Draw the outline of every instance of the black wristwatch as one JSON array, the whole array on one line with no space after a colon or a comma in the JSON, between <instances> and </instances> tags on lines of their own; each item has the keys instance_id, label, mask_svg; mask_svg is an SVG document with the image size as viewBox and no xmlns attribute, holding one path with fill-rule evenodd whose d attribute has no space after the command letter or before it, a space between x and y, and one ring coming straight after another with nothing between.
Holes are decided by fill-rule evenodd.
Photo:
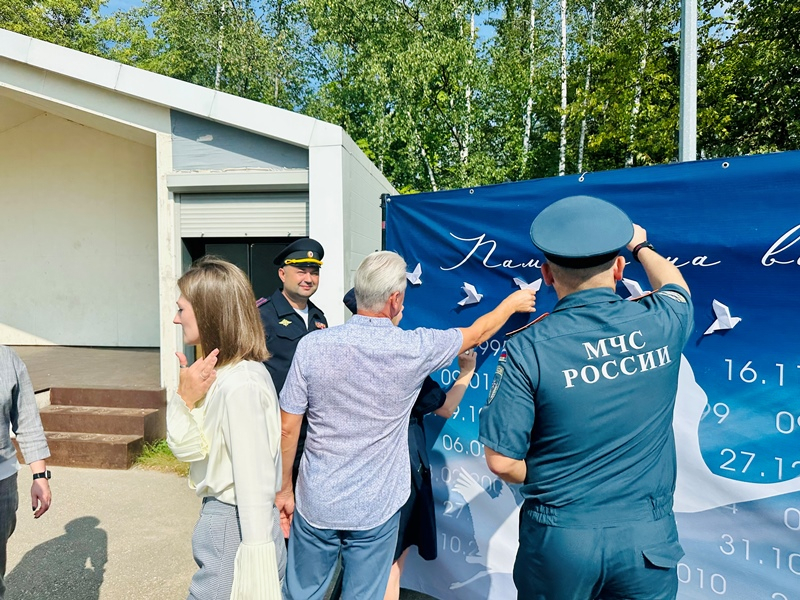
<instances>
[{"instance_id":1,"label":"black wristwatch","mask_svg":"<svg viewBox=\"0 0 800 600\"><path fill-rule=\"evenodd\" d=\"M51 473L48 469L43 472L33 474L33 480L37 480L38 479L43 478L48 480L51 479Z\"/></svg>"},{"instance_id":2,"label":"black wristwatch","mask_svg":"<svg viewBox=\"0 0 800 600\"><path fill-rule=\"evenodd\" d=\"M641 262L639 258L638 259L638 254L642 249L647 248L655 252L656 252L655 248L649 241L645 240L634 247L632 251L632 256L637 262Z\"/></svg>"}]
</instances>

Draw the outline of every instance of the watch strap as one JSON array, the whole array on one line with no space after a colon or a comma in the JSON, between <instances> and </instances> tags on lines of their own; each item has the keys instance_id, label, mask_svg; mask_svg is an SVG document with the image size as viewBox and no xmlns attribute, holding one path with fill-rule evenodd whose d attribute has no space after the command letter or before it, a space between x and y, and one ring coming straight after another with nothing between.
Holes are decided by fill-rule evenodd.
<instances>
[{"instance_id":1,"label":"watch strap","mask_svg":"<svg viewBox=\"0 0 800 600\"><path fill-rule=\"evenodd\" d=\"M631 252L633 257L637 262L641 262L638 256L639 253L642 249L647 248L655 252L656 251L653 245L649 241L645 240L634 247Z\"/></svg>"},{"instance_id":2,"label":"watch strap","mask_svg":"<svg viewBox=\"0 0 800 600\"><path fill-rule=\"evenodd\" d=\"M33 480L41 479L42 478L47 479L51 479L51 473L48 469L43 472L33 474Z\"/></svg>"}]
</instances>

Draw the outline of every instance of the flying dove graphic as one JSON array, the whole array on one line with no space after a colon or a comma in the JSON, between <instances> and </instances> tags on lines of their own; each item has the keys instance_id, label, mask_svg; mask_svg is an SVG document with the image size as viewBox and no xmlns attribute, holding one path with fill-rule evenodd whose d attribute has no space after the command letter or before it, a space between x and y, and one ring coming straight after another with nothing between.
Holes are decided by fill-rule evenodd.
<instances>
[{"instance_id":1,"label":"flying dove graphic","mask_svg":"<svg viewBox=\"0 0 800 600\"><path fill-rule=\"evenodd\" d=\"M763 499L800 491L800 476L773 483L757 483L735 480L711 471L701 451L699 429L705 407L714 402L697 382L692 368L686 357L681 355L679 377L673 424L677 457L677 478L674 499L674 512L679 513L691 513L700 512L726 505ZM798 460L792 467L800 465Z\"/></svg>"},{"instance_id":2,"label":"flying dove graphic","mask_svg":"<svg viewBox=\"0 0 800 600\"><path fill-rule=\"evenodd\" d=\"M418 263L412 273L407 272L406 275L407 280L413 285L420 285L422 282L420 278L422 271L421 263Z\"/></svg>"},{"instance_id":3,"label":"flying dove graphic","mask_svg":"<svg viewBox=\"0 0 800 600\"><path fill-rule=\"evenodd\" d=\"M708 335L716 331L728 330L732 329L741 321L741 317L732 317L730 311L729 307L714 299L712 305L716 319L708 329L704 333L704 335Z\"/></svg>"},{"instance_id":4,"label":"flying dove graphic","mask_svg":"<svg viewBox=\"0 0 800 600\"><path fill-rule=\"evenodd\" d=\"M528 289L533 291L538 292L541 286L542 279L540 278L530 283L525 282L524 280L520 278L514 277L513 280L516 285L522 290Z\"/></svg>"},{"instance_id":5,"label":"flying dove graphic","mask_svg":"<svg viewBox=\"0 0 800 600\"><path fill-rule=\"evenodd\" d=\"M518 545L512 541L517 539L519 523L519 511L513 494L507 486L501 483L500 493L493 498L474 477L462 468L459 474L453 490L464 498L474 519L476 515L480 515L484 526L475 530L475 542L478 552L466 556L466 562L483 566L482 570L465 581L453 582L450 586L450 590L461 588L481 578L503 573L511 574Z\"/></svg>"},{"instance_id":6,"label":"flying dove graphic","mask_svg":"<svg viewBox=\"0 0 800 600\"><path fill-rule=\"evenodd\" d=\"M645 293L640 284L635 280L624 278L621 281L624 286L630 294L630 297L627 299L632 299L640 297L646 294Z\"/></svg>"},{"instance_id":7,"label":"flying dove graphic","mask_svg":"<svg viewBox=\"0 0 800 600\"><path fill-rule=\"evenodd\" d=\"M479 303L483 296L482 294L478 293L475 287L471 284L464 282L462 289L467 295L465 298L458 302L458 305L463 306Z\"/></svg>"}]
</instances>

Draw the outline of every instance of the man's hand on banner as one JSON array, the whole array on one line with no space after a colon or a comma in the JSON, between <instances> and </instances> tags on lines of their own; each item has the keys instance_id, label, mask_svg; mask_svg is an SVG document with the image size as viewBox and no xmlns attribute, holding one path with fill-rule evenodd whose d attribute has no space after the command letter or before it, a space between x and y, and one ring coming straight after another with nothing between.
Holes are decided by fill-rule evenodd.
<instances>
[{"instance_id":1,"label":"man's hand on banner","mask_svg":"<svg viewBox=\"0 0 800 600\"><path fill-rule=\"evenodd\" d=\"M523 289L512 293L503 302L510 302L514 308L514 312L521 313L528 313L535 312L536 293L529 289Z\"/></svg>"}]
</instances>

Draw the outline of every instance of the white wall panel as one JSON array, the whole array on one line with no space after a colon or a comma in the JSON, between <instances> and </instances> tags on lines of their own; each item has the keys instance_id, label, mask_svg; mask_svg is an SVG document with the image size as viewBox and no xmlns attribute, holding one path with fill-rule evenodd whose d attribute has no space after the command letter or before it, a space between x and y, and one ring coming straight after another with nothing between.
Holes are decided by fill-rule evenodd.
<instances>
[{"instance_id":1,"label":"white wall panel","mask_svg":"<svg viewBox=\"0 0 800 600\"><path fill-rule=\"evenodd\" d=\"M53 116L45 114L0 134L0 287L0 344L37 344L45 341L53 344L134 347L159 345L158 275L155 154L154 149Z\"/></svg>"}]
</instances>

